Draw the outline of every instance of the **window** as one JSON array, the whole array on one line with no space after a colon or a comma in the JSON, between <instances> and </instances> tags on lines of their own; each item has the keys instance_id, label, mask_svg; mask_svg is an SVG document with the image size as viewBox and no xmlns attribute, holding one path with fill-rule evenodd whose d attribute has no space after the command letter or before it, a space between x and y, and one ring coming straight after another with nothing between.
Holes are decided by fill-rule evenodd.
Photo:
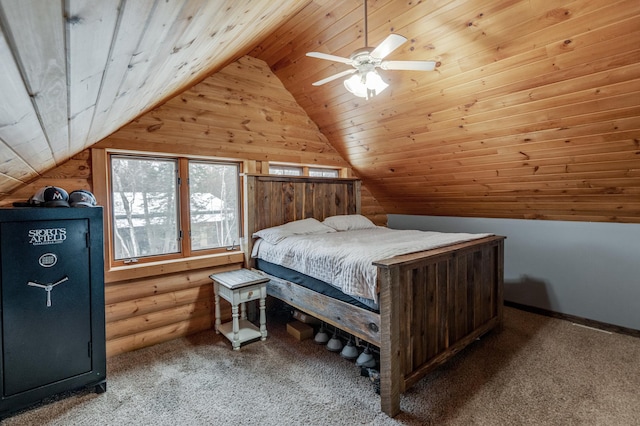
<instances>
[{"instance_id":1,"label":"window","mask_svg":"<svg viewBox=\"0 0 640 426\"><path fill-rule=\"evenodd\" d=\"M337 169L321 168L309 168L309 176L314 177L318 177L337 178L339 177L339 173Z\"/></svg>"},{"instance_id":2,"label":"window","mask_svg":"<svg viewBox=\"0 0 640 426\"><path fill-rule=\"evenodd\" d=\"M303 176L303 169L302 167L283 165L275 165L269 164L269 174L277 175L296 176Z\"/></svg>"},{"instance_id":3,"label":"window","mask_svg":"<svg viewBox=\"0 0 640 426\"><path fill-rule=\"evenodd\" d=\"M189 161L189 168L191 251L238 245L240 232L239 187L238 177L239 169L237 164L214 163L201 161Z\"/></svg>"},{"instance_id":4,"label":"window","mask_svg":"<svg viewBox=\"0 0 640 426\"><path fill-rule=\"evenodd\" d=\"M129 263L141 261L186 257L195 254L204 254L223 250L239 244L241 227L239 175L240 167L238 163L188 159L138 156L118 154L112 154L110 158L112 253L113 263Z\"/></svg>"},{"instance_id":5,"label":"window","mask_svg":"<svg viewBox=\"0 0 640 426\"><path fill-rule=\"evenodd\" d=\"M179 252L178 244L180 236L178 218L178 192L176 179L177 161L169 159L152 159L117 156L111 156L113 234L114 248L114 260L119 260Z\"/></svg>"},{"instance_id":6,"label":"window","mask_svg":"<svg viewBox=\"0 0 640 426\"><path fill-rule=\"evenodd\" d=\"M275 175L296 176L324 177L329 178L339 178L339 169L324 167L313 167L289 165L277 164L269 164L269 174Z\"/></svg>"}]
</instances>

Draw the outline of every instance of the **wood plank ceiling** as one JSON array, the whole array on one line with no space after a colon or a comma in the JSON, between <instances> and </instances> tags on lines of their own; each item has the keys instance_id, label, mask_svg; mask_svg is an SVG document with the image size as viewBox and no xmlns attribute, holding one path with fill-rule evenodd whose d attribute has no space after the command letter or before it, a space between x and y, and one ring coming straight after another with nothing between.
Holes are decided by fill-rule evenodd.
<instances>
[{"instance_id":1,"label":"wood plank ceiling","mask_svg":"<svg viewBox=\"0 0 640 426\"><path fill-rule=\"evenodd\" d=\"M154 106L246 53L265 61L338 151L347 160L388 213L640 222L640 2L636 0L577 0L560 3L543 0L428 0L369 0L368 43L375 47L392 31L410 39L387 58L397 60L438 60L435 72L379 71L390 87L372 100L356 98L345 90L340 79L316 88L311 83L343 70L349 66L304 56L309 50L347 56L364 45L363 0L251 1L217 0L0 0L0 94L0 193L7 192L94 143Z\"/></svg>"},{"instance_id":2,"label":"wood plank ceiling","mask_svg":"<svg viewBox=\"0 0 640 426\"><path fill-rule=\"evenodd\" d=\"M462 0L398 1L369 1L368 42L374 47L393 31L411 40L387 57L396 60L438 60L436 72L379 71L391 86L372 100L356 98L346 91L340 80L315 88L311 83L348 68L348 65L304 57L306 51L318 51L345 57L364 45L362 1L313 2L256 47L251 54L266 61L329 140L358 173L387 213L640 222L640 1L578 0L559 3L542 0L490 0L479 2Z\"/></svg>"},{"instance_id":3,"label":"wood plank ceiling","mask_svg":"<svg viewBox=\"0 0 640 426\"><path fill-rule=\"evenodd\" d=\"M0 143L0 194L4 194L36 177L110 134L144 112L149 110L241 56L305 4L294 0L269 1L202 0L0 0Z\"/></svg>"}]
</instances>

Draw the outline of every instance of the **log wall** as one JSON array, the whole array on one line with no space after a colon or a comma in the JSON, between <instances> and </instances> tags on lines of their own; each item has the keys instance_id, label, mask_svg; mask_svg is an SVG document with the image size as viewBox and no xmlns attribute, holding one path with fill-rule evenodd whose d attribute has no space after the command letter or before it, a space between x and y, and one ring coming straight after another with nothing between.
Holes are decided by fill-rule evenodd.
<instances>
[{"instance_id":1,"label":"log wall","mask_svg":"<svg viewBox=\"0 0 640 426\"><path fill-rule=\"evenodd\" d=\"M46 185L60 186L70 192L75 189L92 189L99 200L104 198L99 185L94 185L94 179L104 180L103 160L92 158L92 152L102 158L106 148L131 149L142 152L160 152L181 155L198 155L243 160L248 172L261 173L271 161L346 168L348 176L352 174L349 167L263 62L249 57L244 57L154 110L136 120L102 141L1 200L0 205L9 205L14 201L25 201L39 188ZM215 258L147 268L121 268L106 272L105 288L107 355L112 356L213 327L214 316L210 274L242 267L244 259L242 252ZM378 224L386 224L386 216L364 185L361 189L362 212ZM230 318L230 305L221 299L222 318Z\"/></svg>"}]
</instances>

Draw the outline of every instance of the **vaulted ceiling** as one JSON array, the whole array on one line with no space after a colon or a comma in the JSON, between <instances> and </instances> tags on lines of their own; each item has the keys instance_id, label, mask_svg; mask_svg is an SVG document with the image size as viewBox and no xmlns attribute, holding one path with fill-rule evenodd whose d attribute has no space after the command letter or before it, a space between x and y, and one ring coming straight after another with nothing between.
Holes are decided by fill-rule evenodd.
<instances>
[{"instance_id":1,"label":"vaulted ceiling","mask_svg":"<svg viewBox=\"0 0 640 426\"><path fill-rule=\"evenodd\" d=\"M210 0L0 0L0 7L0 133L0 193L5 193L66 160L71 156L107 136L133 119L187 88L242 55L305 5L297 0L261 1Z\"/></svg>"},{"instance_id":2,"label":"vaulted ceiling","mask_svg":"<svg viewBox=\"0 0 640 426\"><path fill-rule=\"evenodd\" d=\"M310 50L346 57L364 44L363 0L250 1L224 0L0 0L0 72L0 193L7 192L103 138L146 111L245 54L265 61L345 160L349 162L388 213L431 214L640 222L640 3L636 0L578 0L559 3L542 0L432 0L426 1L368 0L368 44L376 46L390 33L402 34L410 40L387 57L396 60L436 60L436 71L379 71L390 87L370 100L355 97L346 91L340 79L315 88L311 83L347 69L349 65L307 57Z\"/></svg>"}]
</instances>

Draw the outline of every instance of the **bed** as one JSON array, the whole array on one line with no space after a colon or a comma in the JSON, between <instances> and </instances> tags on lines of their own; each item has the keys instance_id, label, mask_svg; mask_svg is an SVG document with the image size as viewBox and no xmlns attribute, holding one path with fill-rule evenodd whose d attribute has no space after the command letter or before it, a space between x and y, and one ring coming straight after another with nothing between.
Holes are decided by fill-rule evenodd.
<instances>
[{"instance_id":1,"label":"bed","mask_svg":"<svg viewBox=\"0 0 640 426\"><path fill-rule=\"evenodd\" d=\"M380 388L381 410L392 417L400 413L400 395L435 368L446 361L483 334L502 325L503 313L503 236L488 235L480 238L413 253L395 256L375 261L377 311L360 307L320 294L287 280L271 276L267 286L267 294L362 339L380 348ZM247 267L255 269L255 260L251 256L255 240L250 237L258 231L307 218L313 218L322 221L327 217L360 214L360 182L356 179L335 179L250 175L245 177L245 207L247 214L245 229L247 240L245 251Z\"/></svg>"}]
</instances>

